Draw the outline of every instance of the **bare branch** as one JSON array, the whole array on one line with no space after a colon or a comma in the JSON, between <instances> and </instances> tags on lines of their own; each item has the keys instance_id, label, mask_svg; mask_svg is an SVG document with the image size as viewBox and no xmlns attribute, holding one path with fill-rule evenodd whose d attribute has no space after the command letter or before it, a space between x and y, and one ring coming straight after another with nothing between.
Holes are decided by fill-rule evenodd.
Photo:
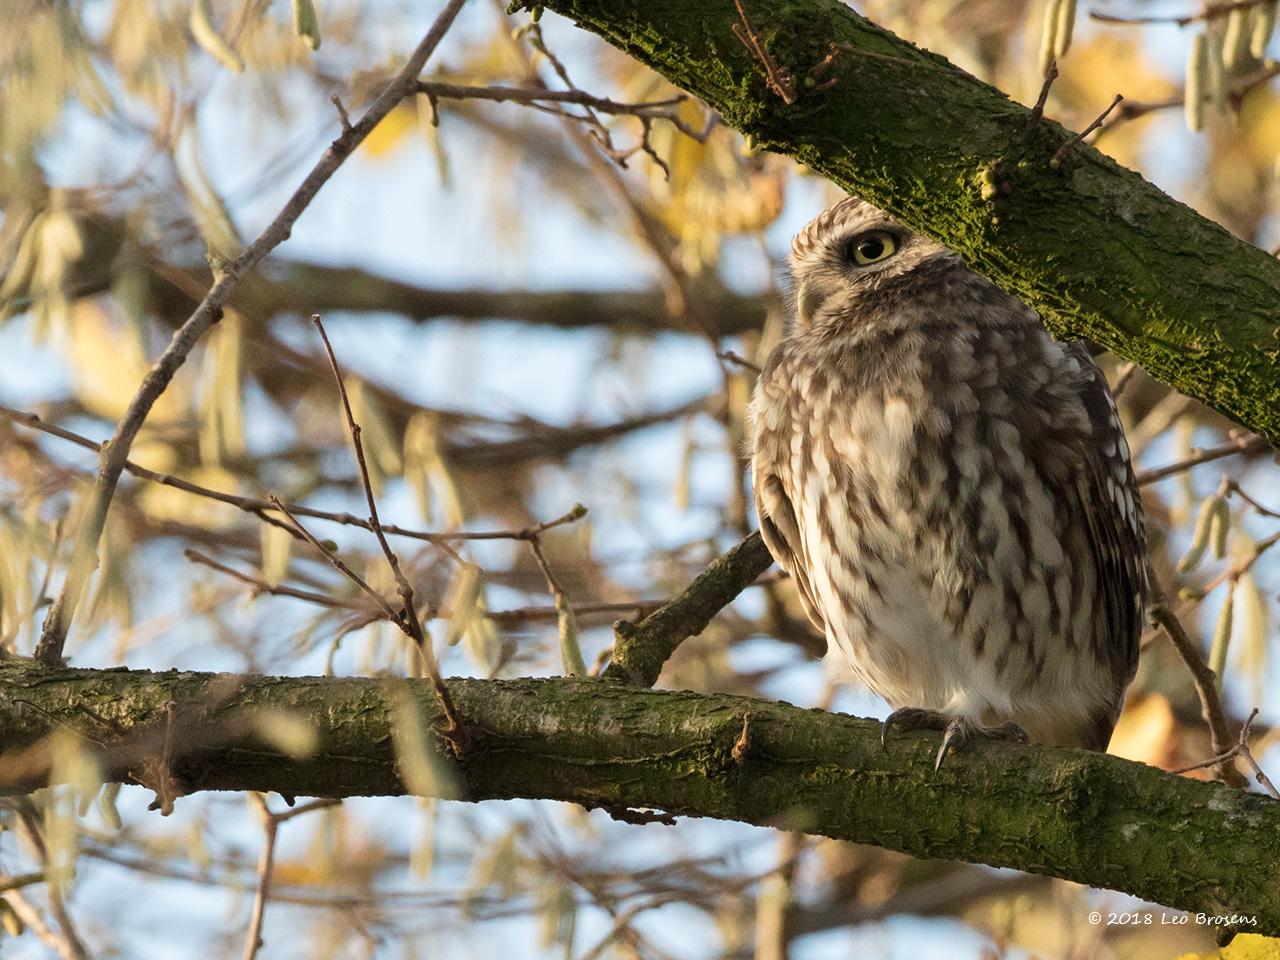
<instances>
[{"instance_id":1,"label":"bare branch","mask_svg":"<svg viewBox=\"0 0 1280 960\"><path fill-rule=\"evenodd\" d=\"M1123 102L1124 97L1117 93L1110 105L1106 108L1080 132L1057 149L1049 161L1049 166L1054 169L1058 168L1067 154L1093 132L1101 127L1113 110Z\"/></svg>"},{"instance_id":2,"label":"bare branch","mask_svg":"<svg viewBox=\"0 0 1280 960\"><path fill-rule=\"evenodd\" d=\"M421 664L437 693L447 725L445 735L459 757L469 750L470 737L459 719L439 669L430 639L425 636L416 607L413 587L403 573L398 556L391 548L382 529L361 439L361 429L354 416L341 371L319 315L315 314L311 318L320 335L337 385L350 434L370 515L368 520L396 583L402 610L394 612L383 598L342 565L340 569L378 599L389 613L389 617L411 641ZM326 550L331 562L340 563L336 556Z\"/></svg>"},{"instance_id":3,"label":"bare branch","mask_svg":"<svg viewBox=\"0 0 1280 960\"><path fill-rule=\"evenodd\" d=\"M263 845L256 872L257 884L249 927L241 960L254 960L264 943L262 935L266 904L270 896L277 835L281 824L306 813L339 805L341 801L333 799L318 799L278 813L270 809L261 793L254 792L250 794L262 818L264 833Z\"/></svg>"},{"instance_id":4,"label":"bare branch","mask_svg":"<svg viewBox=\"0 0 1280 960\"><path fill-rule=\"evenodd\" d=\"M1153 622L1162 629L1188 667L1201 702L1203 716L1209 728L1213 752L1219 758L1215 763L1215 774L1231 786L1242 787L1246 781L1230 762L1232 743L1213 671L1209 669L1200 650L1187 634L1178 618L1162 598L1150 607L1148 614ZM1153 572L1148 572L1154 589L1156 583Z\"/></svg>"},{"instance_id":5,"label":"bare branch","mask_svg":"<svg viewBox=\"0 0 1280 960\"><path fill-rule=\"evenodd\" d=\"M615 639L612 661L603 674L604 678L617 680L640 686L651 686L656 682L663 665L682 641L702 631L713 617L772 564L773 559L758 533L753 533L723 556L714 561L684 590L638 624L620 620L614 625Z\"/></svg>"},{"instance_id":6,"label":"bare branch","mask_svg":"<svg viewBox=\"0 0 1280 960\"><path fill-rule=\"evenodd\" d=\"M262 521L296 533L293 527L268 514L276 509L273 501L226 493L169 474L153 471L127 459L123 469L139 478L229 505L253 515ZM392 524L381 524L384 533L441 545L457 541L484 540L528 540L532 535L578 518L572 510L555 520L516 530L434 532L411 529ZM103 445L57 425L48 423L35 414L0 406L0 416L20 425L67 441L89 450L99 451ZM366 529L373 532L370 520L344 512L326 511L294 503L285 503L290 514Z\"/></svg>"},{"instance_id":7,"label":"bare branch","mask_svg":"<svg viewBox=\"0 0 1280 960\"><path fill-rule=\"evenodd\" d=\"M1210 448L1193 450L1190 456L1182 460L1157 468L1141 471L1137 475L1137 481L1140 486L1150 484L1185 471L1201 464L1238 454L1251 455L1266 452L1271 446L1264 438L1242 433L1227 444Z\"/></svg>"},{"instance_id":8,"label":"bare branch","mask_svg":"<svg viewBox=\"0 0 1280 960\"><path fill-rule=\"evenodd\" d=\"M466 0L450 0L402 68L356 124L335 139L273 221L243 253L220 268L212 287L148 372L101 455L101 466L84 516L63 587L44 622L36 654L40 662L50 666L60 662L68 631L85 586L98 561L97 550L115 489L133 443L151 409L201 337L222 317L222 310L243 277L255 268L269 252L289 237L296 222L328 180L388 113L406 96L412 93L419 74L464 5Z\"/></svg>"},{"instance_id":9,"label":"bare branch","mask_svg":"<svg viewBox=\"0 0 1280 960\"><path fill-rule=\"evenodd\" d=\"M1182 27L1200 21L1208 21L1226 16L1234 10L1253 8L1275 0L1232 0L1232 2L1216 3L1206 3L1203 9L1195 13L1176 15L1125 16L1112 14L1097 10L1090 10L1090 18L1101 23L1130 25L1173 24Z\"/></svg>"}]
</instances>

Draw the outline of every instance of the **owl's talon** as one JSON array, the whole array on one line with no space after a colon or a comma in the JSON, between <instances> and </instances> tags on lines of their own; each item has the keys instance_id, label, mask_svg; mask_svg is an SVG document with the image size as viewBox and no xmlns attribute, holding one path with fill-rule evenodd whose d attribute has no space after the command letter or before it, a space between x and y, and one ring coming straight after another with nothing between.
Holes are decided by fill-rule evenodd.
<instances>
[{"instance_id":1,"label":"owl's talon","mask_svg":"<svg viewBox=\"0 0 1280 960\"><path fill-rule=\"evenodd\" d=\"M955 717L948 722L945 729L942 742L935 759L934 770L939 770L948 752L959 748L975 737L1026 743L1030 743L1030 738L1024 729L1016 723L1009 722L992 727L982 727L963 717Z\"/></svg>"},{"instance_id":2,"label":"owl's talon","mask_svg":"<svg viewBox=\"0 0 1280 960\"><path fill-rule=\"evenodd\" d=\"M902 732L921 729L941 731L946 729L951 719L936 711L919 708L902 708L892 711L882 724L881 737L882 748L887 750L889 735L895 727Z\"/></svg>"}]
</instances>

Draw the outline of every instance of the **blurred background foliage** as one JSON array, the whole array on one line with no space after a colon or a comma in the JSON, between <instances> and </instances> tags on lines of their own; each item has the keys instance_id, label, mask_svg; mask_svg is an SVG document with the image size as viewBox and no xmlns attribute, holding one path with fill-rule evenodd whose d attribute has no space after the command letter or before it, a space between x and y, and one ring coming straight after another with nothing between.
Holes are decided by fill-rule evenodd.
<instances>
[{"instance_id":1,"label":"blurred background foliage","mask_svg":"<svg viewBox=\"0 0 1280 960\"><path fill-rule=\"evenodd\" d=\"M783 332L787 286L780 268L792 233L837 194L787 158L756 152L691 100L672 108L682 124L588 112L583 107L418 98L395 109L302 219L296 232L238 292L224 318L153 410L131 459L148 470L218 492L362 513L362 494L328 367L308 316L322 313L344 366L385 520L416 531L520 531L584 504L590 512L540 535L589 669L608 653L611 620L649 610L754 526L743 471L743 413L757 364ZM162 345L208 288L213 271L257 234L339 127L334 95L353 113L383 84L435 11L416 0L123 0L7 0L0 40L0 489L0 653L27 656L61 572L95 454ZM1134 909L1129 899L1038 877L904 857L876 849L727 824L631 827L565 805L372 800L320 808L281 828L262 956L758 957L1166 957L1213 948L1204 927L1089 925L1086 911ZM1280 238L1276 182L1280 113L1269 27L1275 3L1066 2L862 0L864 14L1030 104L1040 91L1044 52L1060 53L1048 114L1080 130L1119 92L1127 99L1097 135L1097 145L1245 239L1271 249ZM402 640L316 553L255 513L167 484L127 477L113 508L91 597L68 652L75 665L400 675L413 668ZM132 786L78 806L48 790L0 811L5 955L233 956L242 949L262 841L263 799L192 795L163 819ZM1154 563L1183 620L1221 672L1228 713L1238 723L1257 705L1254 753L1275 764L1274 705L1280 473L1269 451L1215 414L1106 357L1141 470ZM471 540L395 538L447 673L500 676L561 673L564 618L527 543L508 536ZM873 696L832 686L788 582L770 573L674 656L661 683L883 715ZM474 0L426 72L432 81L580 89L628 103L678 96L664 80L550 14L538 24ZM1152 634L1111 751L1172 769L1212 755L1190 674L1167 643ZM394 591L372 537L362 529L314 518L306 522L379 589ZM306 752L306 718L270 718L277 736ZM271 594L279 586L327 595L332 606ZM25 413L94 443L34 430Z\"/></svg>"}]
</instances>

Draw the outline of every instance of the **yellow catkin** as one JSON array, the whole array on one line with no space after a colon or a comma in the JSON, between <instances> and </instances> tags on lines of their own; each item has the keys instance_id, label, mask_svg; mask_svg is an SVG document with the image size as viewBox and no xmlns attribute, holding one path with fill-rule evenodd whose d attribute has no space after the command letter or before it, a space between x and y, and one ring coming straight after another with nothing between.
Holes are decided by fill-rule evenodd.
<instances>
[{"instance_id":1,"label":"yellow catkin","mask_svg":"<svg viewBox=\"0 0 1280 960\"><path fill-rule=\"evenodd\" d=\"M1194 37L1189 48L1186 72L1184 103L1184 111L1187 128L1192 132L1198 132L1203 128L1204 118L1204 101L1207 87L1208 59L1208 40L1202 32Z\"/></svg>"},{"instance_id":2,"label":"yellow catkin","mask_svg":"<svg viewBox=\"0 0 1280 960\"><path fill-rule=\"evenodd\" d=\"M1057 35L1059 20L1059 9L1063 0L1046 0L1043 20L1041 42L1038 57L1039 70L1042 75L1046 73L1057 45Z\"/></svg>"},{"instance_id":3,"label":"yellow catkin","mask_svg":"<svg viewBox=\"0 0 1280 960\"><path fill-rule=\"evenodd\" d=\"M1203 501L1198 515L1191 543L1186 552L1177 564L1177 570L1184 573L1193 570L1200 562L1208 545L1217 503L1223 499L1216 494Z\"/></svg>"},{"instance_id":4,"label":"yellow catkin","mask_svg":"<svg viewBox=\"0 0 1280 960\"><path fill-rule=\"evenodd\" d=\"M562 667L566 676L586 676L587 672L579 644L579 634L576 616L562 594L556 597L556 603Z\"/></svg>"},{"instance_id":5,"label":"yellow catkin","mask_svg":"<svg viewBox=\"0 0 1280 960\"><path fill-rule=\"evenodd\" d=\"M1245 62L1249 45L1251 12L1248 8L1239 7L1231 10L1227 17L1222 44L1222 57L1224 65L1228 71L1234 71Z\"/></svg>"},{"instance_id":6,"label":"yellow catkin","mask_svg":"<svg viewBox=\"0 0 1280 960\"><path fill-rule=\"evenodd\" d=\"M1249 49L1252 57L1257 60L1263 60L1276 23L1277 10L1280 0L1274 0L1254 8Z\"/></svg>"},{"instance_id":7,"label":"yellow catkin","mask_svg":"<svg viewBox=\"0 0 1280 960\"><path fill-rule=\"evenodd\" d=\"M1217 686L1221 689L1224 670L1233 627L1236 583L1233 579L1229 584L1229 589L1220 611L1214 630L1210 648L1209 667L1214 673Z\"/></svg>"},{"instance_id":8,"label":"yellow catkin","mask_svg":"<svg viewBox=\"0 0 1280 960\"><path fill-rule=\"evenodd\" d=\"M1056 26L1054 44L1054 55L1060 58L1065 56L1071 47L1076 15L1076 0L1060 0L1057 7Z\"/></svg>"},{"instance_id":9,"label":"yellow catkin","mask_svg":"<svg viewBox=\"0 0 1280 960\"><path fill-rule=\"evenodd\" d=\"M0 900L0 924L8 935L15 938L21 936L25 931L25 925L7 901Z\"/></svg>"},{"instance_id":10,"label":"yellow catkin","mask_svg":"<svg viewBox=\"0 0 1280 960\"><path fill-rule=\"evenodd\" d=\"M213 25L209 0L193 0L189 18L189 26L193 36L200 46L232 72L239 73L244 69L243 61L218 33Z\"/></svg>"},{"instance_id":11,"label":"yellow catkin","mask_svg":"<svg viewBox=\"0 0 1280 960\"><path fill-rule=\"evenodd\" d=\"M1223 559L1226 555L1231 523L1230 509L1225 499L1219 497L1215 504L1210 526L1210 542L1212 546L1214 556L1218 559Z\"/></svg>"},{"instance_id":12,"label":"yellow catkin","mask_svg":"<svg viewBox=\"0 0 1280 960\"><path fill-rule=\"evenodd\" d=\"M1225 113L1227 105L1227 93L1226 68L1224 62L1224 53L1222 43L1218 38L1208 37L1207 42L1208 53L1207 76L1207 83L1210 100L1218 113Z\"/></svg>"}]
</instances>

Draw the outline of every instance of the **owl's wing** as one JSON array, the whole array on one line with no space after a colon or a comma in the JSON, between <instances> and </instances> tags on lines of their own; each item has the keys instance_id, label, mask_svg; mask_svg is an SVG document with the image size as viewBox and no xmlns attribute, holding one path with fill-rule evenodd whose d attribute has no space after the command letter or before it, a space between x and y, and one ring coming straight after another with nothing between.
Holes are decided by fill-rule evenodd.
<instances>
[{"instance_id":1,"label":"owl's wing","mask_svg":"<svg viewBox=\"0 0 1280 960\"><path fill-rule=\"evenodd\" d=\"M762 538L774 558L795 582L801 603L812 624L822 635L826 633L825 621L818 609L812 585L807 575L808 565L794 509L780 478L773 472L757 469L753 477L753 489Z\"/></svg>"},{"instance_id":2,"label":"owl's wing","mask_svg":"<svg viewBox=\"0 0 1280 960\"><path fill-rule=\"evenodd\" d=\"M1095 718L1096 749L1105 749L1122 704L1124 688L1132 678L1137 666L1147 585L1141 501L1118 414L1102 373L1083 347L1076 354L1087 374L1080 396L1090 418L1092 430L1082 451L1084 469L1076 482L1080 513L1085 518L1090 546L1098 573L1101 603L1100 630L1095 640L1102 661L1110 664L1117 686L1117 699L1110 711Z\"/></svg>"}]
</instances>

